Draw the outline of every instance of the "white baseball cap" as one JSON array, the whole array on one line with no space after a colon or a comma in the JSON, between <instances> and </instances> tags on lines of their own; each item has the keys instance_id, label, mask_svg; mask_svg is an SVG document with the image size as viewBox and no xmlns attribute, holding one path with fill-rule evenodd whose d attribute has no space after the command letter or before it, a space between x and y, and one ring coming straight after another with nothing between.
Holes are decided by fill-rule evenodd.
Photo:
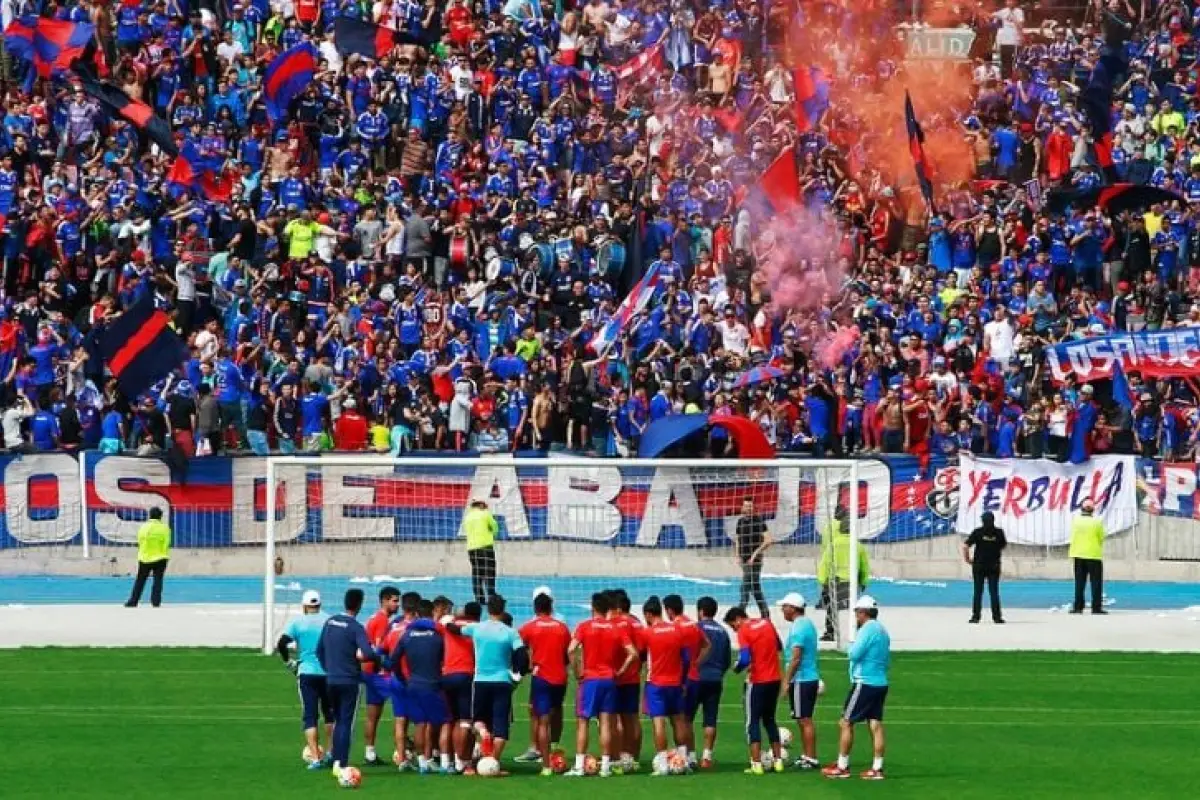
<instances>
[{"instance_id":1,"label":"white baseball cap","mask_svg":"<svg viewBox=\"0 0 1200 800\"><path fill-rule=\"evenodd\" d=\"M539 595L544 595L553 600L553 594L551 588L545 585L541 585L533 590L532 599L536 600Z\"/></svg>"},{"instance_id":2,"label":"white baseball cap","mask_svg":"<svg viewBox=\"0 0 1200 800\"><path fill-rule=\"evenodd\" d=\"M855 610L874 610L878 609L878 603L872 596L863 594L865 595L860 596L854 606Z\"/></svg>"},{"instance_id":3,"label":"white baseball cap","mask_svg":"<svg viewBox=\"0 0 1200 800\"><path fill-rule=\"evenodd\" d=\"M790 606L798 609L802 609L806 607L806 602L803 596L796 592L791 592L775 603L779 607Z\"/></svg>"},{"instance_id":4,"label":"white baseball cap","mask_svg":"<svg viewBox=\"0 0 1200 800\"><path fill-rule=\"evenodd\" d=\"M307 607L320 606L322 601L319 593L315 590L308 590L303 593L302 600L302 605Z\"/></svg>"}]
</instances>

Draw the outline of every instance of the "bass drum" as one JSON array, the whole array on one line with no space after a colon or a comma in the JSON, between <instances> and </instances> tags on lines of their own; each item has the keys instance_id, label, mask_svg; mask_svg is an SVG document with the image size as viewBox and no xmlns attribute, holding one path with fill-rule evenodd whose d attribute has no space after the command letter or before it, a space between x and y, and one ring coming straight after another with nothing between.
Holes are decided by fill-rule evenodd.
<instances>
[{"instance_id":1,"label":"bass drum","mask_svg":"<svg viewBox=\"0 0 1200 800\"><path fill-rule=\"evenodd\" d=\"M465 236L455 236L451 238L449 245L449 259L450 267L454 270L465 274L468 268L470 256L470 246L469 239Z\"/></svg>"},{"instance_id":2,"label":"bass drum","mask_svg":"<svg viewBox=\"0 0 1200 800\"><path fill-rule=\"evenodd\" d=\"M600 275L607 280L614 281L618 279L624 270L626 259L626 250L624 244L614 239L609 239L600 245L597 251L597 269Z\"/></svg>"},{"instance_id":3,"label":"bass drum","mask_svg":"<svg viewBox=\"0 0 1200 800\"><path fill-rule=\"evenodd\" d=\"M554 248L550 243L544 242L540 242L535 245L538 259L538 266L540 274L543 279L548 278L552 273L555 267L555 252Z\"/></svg>"}]
</instances>

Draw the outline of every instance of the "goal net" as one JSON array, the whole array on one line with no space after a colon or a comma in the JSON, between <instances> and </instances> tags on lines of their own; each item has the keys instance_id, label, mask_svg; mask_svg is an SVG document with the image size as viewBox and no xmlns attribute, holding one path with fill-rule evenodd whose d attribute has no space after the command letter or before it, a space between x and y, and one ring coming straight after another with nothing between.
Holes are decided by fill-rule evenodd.
<instances>
[{"instance_id":1,"label":"goal net","mask_svg":"<svg viewBox=\"0 0 1200 800\"><path fill-rule=\"evenodd\" d=\"M850 564L830 557L829 536L840 520L853 539L888 528L890 484L884 464L866 461L631 460L618 461L572 458L524 459L507 457L390 459L358 456L274 457L266 463L263 646L268 652L307 589L320 590L330 611L340 605L343 591L356 586L366 591L368 611L385 585L427 596L445 595L457 606L474 598L462 520L472 501L483 500L497 520L497 588L517 620L531 614L532 590L543 585L552 588L557 612L571 624L587 616L593 591L623 587L638 608L648 595L680 594L690 614L697 599L708 594L725 609L744 600L751 615L758 613L754 596L743 597L743 568L738 564L734 539L747 504L764 523L771 544L762 558L761 585L769 605L791 590L801 592L814 610L823 593L817 579L824 556L829 580L841 573L843 608L857 597L856 548L850 548ZM853 635L844 610L839 631L844 642ZM837 622L836 603L827 609Z\"/></svg>"}]
</instances>

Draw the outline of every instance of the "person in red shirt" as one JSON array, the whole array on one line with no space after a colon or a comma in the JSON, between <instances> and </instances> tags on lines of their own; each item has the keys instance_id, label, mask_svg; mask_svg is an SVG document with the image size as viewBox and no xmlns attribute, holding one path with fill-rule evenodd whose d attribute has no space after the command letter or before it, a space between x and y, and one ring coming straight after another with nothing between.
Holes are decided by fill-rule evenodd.
<instances>
[{"instance_id":1,"label":"person in red shirt","mask_svg":"<svg viewBox=\"0 0 1200 800\"><path fill-rule=\"evenodd\" d=\"M356 402L352 397L343 402L343 411L334 425L333 436L335 448L339 450L366 450L368 427L367 420L357 411Z\"/></svg>"},{"instance_id":2,"label":"person in red shirt","mask_svg":"<svg viewBox=\"0 0 1200 800\"><path fill-rule=\"evenodd\" d=\"M688 648L695 645L692 631L698 632L697 627L678 625L664 619L663 605L657 596L651 596L642 607L646 625L639 631L641 646L648 666L647 683L645 693L646 711L652 720L654 742L657 755L667 756L667 721L671 721L675 744L681 756L687 758L690 727L685 714L684 680L692 659L703 660L708 652L707 640L700 634L703 644L693 651Z\"/></svg>"},{"instance_id":3,"label":"person in red shirt","mask_svg":"<svg viewBox=\"0 0 1200 800\"><path fill-rule=\"evenodd\" d=\"M407 768L409 753L407 749L408 717L406 688L407 664L402 661L394 666L388 682L388 689L393 712L393 736L395 747L394 759L402 771ZM395 617L383 640L383 648L385 652L394 652L397 644L405 632L409 623L417 617L417 611L421 598L418 592L407 592L399 596L400 616Z\"/></svg>"},{"instance_id":4,"label":"person in red shirt","mask_svg":"<svg viewBox=\"0 0 1200 800\"><path fill-rule=\"evenodd\" d=\"M531 749L539 754L543 764L542 775L551 775L549 761L551 753L557 749L557 739L562 729L562 714L568 677L567 672L568 652L572 639L570 629L553 615L553 600L550 594L542 592L533 597L535 617L524 624L517 632L529 650L531 668L530 709L535 729Z\"/></svg>"},{"instance_id":5,"label":"person in red shirt","mask_svg":"<svg viewBox=\"0 0 1200 800\"><path fill-rule=\"evenodd\" d=\"M641 749L643 733L640 716L641 711L640 698L642 658L636 657L624 672L619 673L615 679L616 689L617 719L621 767L627 771L637 771ZM642 623L630 614L631 600L623 588L609 591L613 609L609 616L612 621L622 628L628 638L636 647L640 639Z\"/></svg>"},{"instance_id":6,"label":"person in red shirt","mask_svg":"<svg viewBox=\"0 0 1200 800\"><path fill-rule=\"evenodd\" d=\"M575 768L566 774L573 776L584 776L584 762L588 751L589 727L590 720L597 719L599 723L599 736L602 753L600 775L607 776L612 774L611 766L615 748L614 731L614 717L616 713L616 692L615 677L625 671L637 656L636 650L622 627L615 624L607 618L612 606L609 595L603 591L592 595L593 617L577 626L568 648L569 658L582 648L582 656L575 659L575 667L578 689Z\"/></svg>"},{"instance_id":7,"label":"person in red shirt","mask_svg":"<svg viewBox=\"0 0 1200 800\"><path fill-rule=\"evenodd\" d=\"M762 728L765 728L773 757L774 771L784 772L784 765L781 758L779 729L775 719L776 708L780 692L782 676L779 659L782 645L772 622L765 618L750 619L743 607L735 606L725 614L725 623L738 635L739 657L734 669L736 673L749 670L746 686L747 734L749 741L750 765L745 774L761 775L765 772L761 757Z\"/></svg>"},{"instance_id":8,"label":"person in red shirt","mask_svg":"<svg viewBox=\"0 0 1200 800\"><path fill-rule=\"evenodd\" d=\"M364 664L363 670L366 693L367 716L364 737L366 744L366 755L365 760L368 765L374 765L382 763L378 757L375 749L377 726L381 717L383 704L390 695L390 682L388 674L373 664ZM366 635L373 648L378 649L382 644L389 630L392 618L400 607L401 592L394 586L384 586L379 593L379 608L365 624Z\"/></svg>"},{"instance_id":9,"label":"person in red shirt","mask_svg":"<svg viewBox=\"0 0 1200 800\"><path fill-rule=\"evenodd\" d=\"M452 738L456 772L463 773L468 772L472 748L473 714L472 698L475 663L473 641L458 630L445 626L443 621L449 612L449 602L443 609L435 599L435 616L440 622L438 628L444 635L444 648L442 684L453 723ZM480 622L482 615L482 608L479 603L472 601L465 604L460 614L452 620L458 626Z\"/></svg>"},{"instance_id":10,"label":"person in red shirt","mask_svg":"<svg viewBox=\"0 0 1200 800\"><path fill-rule=\"evenodd\" d=\"M707 657L710 648L709 641L696 622L683 613L683 600L679 594L669 594L663 598L662 602L667 620L679 628L688 654L688 669L685 677L684 712L689 719L684 742L677 741L677 745L686 745L686 753L690 764L695 765L696 758L694 729L690 723L700 702L699 692L700 682L699 666Z\"/></svg>"}]
</instances>

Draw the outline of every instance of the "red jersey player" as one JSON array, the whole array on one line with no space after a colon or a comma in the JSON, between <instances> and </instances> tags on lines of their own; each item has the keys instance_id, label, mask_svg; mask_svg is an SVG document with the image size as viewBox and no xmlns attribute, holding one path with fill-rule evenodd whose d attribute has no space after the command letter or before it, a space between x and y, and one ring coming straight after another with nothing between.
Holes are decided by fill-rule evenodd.
<instances>
[{"instance_id":1,"label":"red jersey player","mask_svg":"<svg viewBox=\"0 0 1200 800\"><path fill-rule=\"evenodd\" d=\"M662 603L658 597L651 596L642 607L646 625L640 630L640 641L648 666L647 683L645 692L646 710L652 721L656 753L664 759L667 755L667 737L666 726L669 719L672 724L674 739L680 756L687 757L688 725L685 714L684 680L690 654L688 646L696 646L690 632L695 626L688 628L665 621ZM696 648L695 655L702 660L707 654L707 642L701 633L702 645Z\"/></svg>"},{"instance_id":2,"label":"red jersey player","mask_svg":"<svg viewBox=\"0 0 1200 800\"><path fill-rule=\"evenodd\" d=\"M746 688L746 702L747 714L746 725L750 754L750 767L746 770L746 774L763 775L764 769L761 759L761 729L765 728L772 753L775 772L784 771L778 725L775 719L776 708L780 692L782 676L779 659L782 644L772 622L764 618L750 619L743 607L735 606L726 613L725 622L738 635L739 657L734 669L736 673L749 670Z\"/></svg>"},{"instance_id":3,"label":"red jersey player","mask_svg":"<svg viewBox=\"0 0 1200 800\"><path fill-rule=\"evenodd\" d=\"M407 737L407 708L405 688L405 664L399 663L392 666L392 674L388 682L388 692L391 699L394 721L393 735L396 754L394 758L401 770L407 769L407 757L406 745ZM409 623L416 618L420 595L415 592L407 592L400 596L399 601L401 616L394 621L383 639L384 652L393 652L400 639L404 634Z\"/></svg>"},{"instance_id":4,"label":"red jersey player","mask_svg":"<svg viewBox=\"0 0 1200 800\"><path fill-rule=\"evenodd\" d=\"M557 747L556 736L551 735L556 731L561 735L562 713L568 679L567 668L569 661L568 652L572 639L570 631L563 622L554 618L552 597L547 593L538 593L534 599L535 617L519 628L519 636L529 649L531 666L530 709L535 725L534 749L539 753L543 765L542 776L550 776L550 755Z\"/></svg>"},{"instance_id":5,"label":"red jersey player","mask_svg":"<svg viewBox=\"0 0 1200 800\"><path fill-rule=\"evenodd\" d=\"M662 604L668 621L680 628L689 652L688 667L684 685L685 713L690 718L694 717L694 710L698 703L699 685L699 665L707 655L709 644L707 638L696 622L683 613L683 601L679 594L671 594L663 597ZM676 745L686 745L686 753L690 765L695 766L696 760L694 731L690 723L687 727L685 740L681 742L677 740Z\"/></svg>"},{"instance_id":6,"label":"red jersey player","mask_svg":"<svg viewBox=\"0 0 1200 800\"><path fill-rule=\"evenodd\" d=\"M637 771L642 743L642 727L640 717L641 660L640 655L621 673L615 677L619 746L622 770ZM609 592L613 607L609 615L610 619L624 630L630 641L637 645L644 624L630 614L631 602L627 593L621 588Z\"/></svg>"},{"instance_id":7,"label":"red jersey player","mask_svg":"<svg viewBox=\"0 0 1200 800\"><path fill-rule=\"evenodd\" d=\"M576 676L579 681L579 696L577 706L576 757L574 769L566 773L571 776L583 776L585 759L588 749L589 721L598 718L602 753L600 774L606 777L612 774L611 764L614 753L614 716L616 712L616 695L615 676L624 672L637 656L637 652L623 629L606 619L612 607L609 595L603 591L592 595L593 617L581 623L576 629L568 649L569 657L582 648L582 657L576 661Z\"/></svg>"},{"instance_id":8,"label":"red jersey player","mask_svg":"<svg viewBox=\"0 0 1200 800\"><path fill-rule=\"evenodd\" d=\"M472 745L471 736L474 718L472 703L475 667L474 642L457 630L439 624L439 629L444 631L444 651L442 677L442 685L451 717L454 721L452 733L455 769L459 773L466 772L469 768ZM453 621L459 626L480 622L483 608L476 602L472 601L465 604L461 612Z\"/></svg>"},{"instance_id":9,"label":"red jersey player","mask_svg":"<svg viewBox=\"0 0 1200 800\"><path fill-rule=\"evenodd\" d=\"M367 719L364 732L365 748L365 763L369 765L378 765L382 763L377 754L375 745L378 724L381 717L383 704L390 696L390 682L387 673L373 664L363 664L363 674L366 691ZM373 648L378 649L383 642L391 624L391 620L399 608L401 596L398 589L392 586L384 586L379 593L379 608L365 624L366 635Z\"/></svg>"}]
</instances>

